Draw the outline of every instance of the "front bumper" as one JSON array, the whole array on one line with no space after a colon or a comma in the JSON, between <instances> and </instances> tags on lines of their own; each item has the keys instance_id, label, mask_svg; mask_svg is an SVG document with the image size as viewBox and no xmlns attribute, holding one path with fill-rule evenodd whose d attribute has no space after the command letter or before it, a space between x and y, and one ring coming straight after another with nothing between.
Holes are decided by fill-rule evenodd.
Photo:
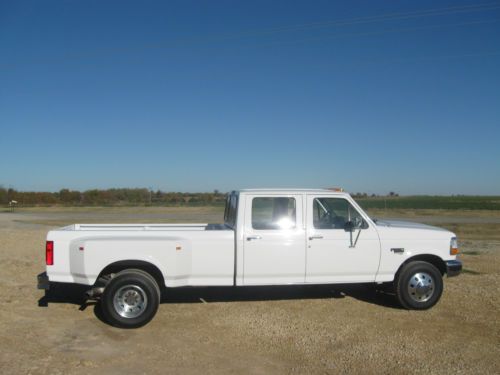
<instances>
[{"instance_id":1,"label":"front bumper","mask_svg":"<svg viewBox=\"0 0 500 375\"><path fill-rule=\"evenodd\" d=\"M40 273L37 277L38 283L38 289L49 290L50 288L50 282L48 276L46 272L42 272L44 273Z\"/></svg>"},{"instance_id":2,"label":"front bumper","mask_svg":"<svg viewBox=\"0 0 500 375\"><path fill-rule=\"evenodd\" d=\"M462 270L462 262L458 260L448 260L450 261L446 261L446 272L448 277L456 276L459 275Z\"/></svg>"}]
</instances>

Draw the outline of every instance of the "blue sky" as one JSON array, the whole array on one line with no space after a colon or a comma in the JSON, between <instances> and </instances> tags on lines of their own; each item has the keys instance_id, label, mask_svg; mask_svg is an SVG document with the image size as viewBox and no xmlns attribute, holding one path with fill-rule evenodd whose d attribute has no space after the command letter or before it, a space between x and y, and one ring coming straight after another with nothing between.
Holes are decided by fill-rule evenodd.
<instances>
[{"instance_id":1,"label":"blue sky","mask_svg":"<svg viewBox=\"0 0 500 375\"><path fill-rule=\"evenodd\" d=\"M15 1L0 3L0 185L21 190L47 190L122 187L148 187L170 191L223 191L247 187L318 187L341 186L352 192L419 194L500 194L500 2L446 1L143 1Z\"/></svg>"}]
</instances>

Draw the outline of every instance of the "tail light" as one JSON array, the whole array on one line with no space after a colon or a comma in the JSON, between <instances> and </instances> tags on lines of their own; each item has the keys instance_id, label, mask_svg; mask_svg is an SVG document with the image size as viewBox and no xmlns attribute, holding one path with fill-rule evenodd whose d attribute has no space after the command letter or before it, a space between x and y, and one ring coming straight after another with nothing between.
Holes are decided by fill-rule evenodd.
<instances>
[{"instance_id":1,"label":"tail light","mask_svg":"<svg viewBox=\"0 0 500 375\"><path fill-rule=\"evenodd\" d=\"M53 265L54 263L54 245L53 241L46 241L46 265Z\"/></svg>"}]
</instances>

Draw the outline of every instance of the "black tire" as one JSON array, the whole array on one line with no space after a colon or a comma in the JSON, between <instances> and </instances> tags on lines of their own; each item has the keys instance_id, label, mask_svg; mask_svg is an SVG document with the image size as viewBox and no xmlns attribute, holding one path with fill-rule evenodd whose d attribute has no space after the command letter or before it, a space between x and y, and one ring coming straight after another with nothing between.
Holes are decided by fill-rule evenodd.
<instances>
[{"instance_id":1,"label":"black tire","mask_svg":"<svg viewBox=\"0 0 500 375\"><path fill-rule=\"evenodd\" d=\"M148 323L155 315L158 309L160 301L160 289L155 279L149 273L136 269L127 269L116 274L105 287L100 303L102 313L105 320L111 325L122 328L138 328Z\"/></svg>"},{"instance_id":2,"label":"black tire","mask_svg":"<svg viewBox=\"0 0 500 375\"><path fill-rule=\"evenodd\" d=\"M395 282L395 287L397 299L403 307L407 309L420 310L428 309L435 305L439 300L443 291L443 282L441 273L435 266L427 262L421 261L413 261L403 266Z\"/></svg>"}]
</instances>

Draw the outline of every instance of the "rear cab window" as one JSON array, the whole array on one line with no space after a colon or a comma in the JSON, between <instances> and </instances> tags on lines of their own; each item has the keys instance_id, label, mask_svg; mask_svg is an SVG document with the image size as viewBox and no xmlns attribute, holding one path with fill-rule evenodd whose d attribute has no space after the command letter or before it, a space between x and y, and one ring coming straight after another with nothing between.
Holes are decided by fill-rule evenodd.
<instances>
[{"instance_id":1,"label":"rear cab window","mask_svg":"<svg viewBox=\"0 0 500 375\"><path fill-rule=\"evenodd\" d=\"M252 199L251 223L254 230L269 230L292 229L296 228L296 199L289 197L256 197Z\"/></svg>"},{"instance_id":2,"label":"rear cab window","mask_svg":"<svg viewBox=\"0 0 500 375\"><path fill-rule=\"evenodd\" d=\"M238 200L239 196L237 192L232 192L227 196L226 200L226 204L224 214L224 224L229 227L233 229L236 227L237 214Z\"/></svg>"}]
</instances>

